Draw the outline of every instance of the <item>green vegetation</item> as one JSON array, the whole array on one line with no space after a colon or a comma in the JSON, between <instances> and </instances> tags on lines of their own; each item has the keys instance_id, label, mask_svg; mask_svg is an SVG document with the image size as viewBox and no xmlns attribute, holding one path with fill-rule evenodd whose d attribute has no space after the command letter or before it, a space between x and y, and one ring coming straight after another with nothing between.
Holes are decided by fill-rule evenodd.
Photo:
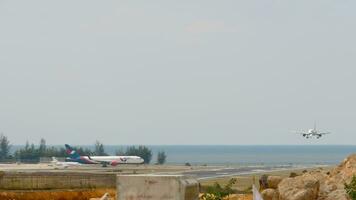
<instances>
[{"instance_id":1,"label":"green vegetation","mask_svg":"<svg viewBox=\"0 0 356 200\"><path fill-rule=\"evenodd\" d=\"M122 148L117 149L115 155L120 156L125 156L126 154L124 148L120 147Z\"/></svg>"},{"instance_id":2,"label":"green vegetation","mask_svg":"<svg viewBox=\"0 0 356 200\"><path fill-rule=\"evenodd\" d=\"M166 155L164 151L160 151L159 153L158 151L157 160L157 164L160 164L161 165L165 163L166 161L167 156Z\"/></svg>"},{"instance_id":3,"label":"green vegetation","mask_svg":"<svg viewBox=\"0 0 356 200\"><path fill-rule=\"evenodd\" d=\"M37 149L33 143L31 144L30 145L27 141L25 147L20 149L15 152L15 157L16 159L22 161L20 162L25 162L34 163L39 162L41 157L64 157L66 156L66 152L64 148L47 147L45 139L42 138L39 144Z\"/></svg>"},{"instance_id":4,"label":"green vegetation","mask_svg":"<svg viewBox=\"0 0 356 200\"><path fill-rule=\"evenodd\" d=\"M0 133L0 162L9 161L13 162L16 160L21 162L30 163L35 163L39 162L41 157L66 157L68 156L64 147L46 146L46 140L42 138L37 146L32 143L26 142L25 146L15 151L13 155L10 154L11 147L10 142L6 136ZM152 155L152 151L147 147L142 145L137 147L133 146L127 147L126 152L122 148L116 151L116 155L139 156L144 159L145 164L151 163ZM95 156L104 156L108 155L105 151L104 144L98 141L95 142L94 151L88 148L78 147L73 147L80 155ZM166 160L166 155L163 151L159 153L157 162L160 164L164 164Z\"/></svg>"},{"instance_id":5,"label":"green vegetation","mask_svg":"<svg viewBox=\"0 0 356 200\"><path fill-rule=\"evenodd\" d=\"M133 146L128 147L125 153L125 155L130 156L138 156L144 159L144 163L147 164L149 164L152 158L152 152L148 147L141 145L137 147Z\"/></svg>"},{"instance_id":6,"label":"green vegetation","mask_svg":"<svg viewBox=\"0 0 356 200\"><path fill-rule=\"evenodd\" d=\"M228 181L228 182L223 188L219 183L215 182L213 186L208 186L206 189L205 195L204 193L201 198L203 200L221 200L225 197L229 196L229 195L237 192L233 189L232 188L233 185L236 184L237 180L236 178L233 178Z\"/></svg>"},{"instance_id":7,"label":"green vegetation","mask_svg":"<svg viewBox=\"0 0 356 200\"><path fill-rule=\"evenodd\" d=\"M99 156L106 156L109 154L105 153L104 146L104 145L98 141L96 141L95 146L95 148L94 155Z\"/></svg>"},{"instance_id":8,"label":"green vegetation","mask_svg":"<svg viewBox=\"0 0 356 200\"><path fill-rule=\"evenodd\" d=\"M7 137L2 134L0 136L0 162L5 160L11 158L10 153L11 146L9 141Z\"/></svg>"},{"instance_id":9,"label":"green vegetation","mask_svg":"<svg viewBox=\"0 0 356 200\"><path fill-rule=\"evenodd\" d=\"M289 177L291 178L299 176L298 175L298 174L294 172L291 172Z\"/></svg>"},{"instance_id":10,"label":"green vegetation","mask_svg":"<svg viewBox=\"0 0 356 200\"><path fill-rule=\"evenodd\" d=\"M116 155L119 156L138 156L144 159L144 163L147 164L149 164L152 158L152 151L148 147L141 145L137 147L135 146L130 146L126 148L126 152L123 148L116 150Z\"/></svg>"},{"instance_id":11,"label":"green vegetation","mask_svg":"<svg viewBox=\"0 0 356 200\"><path fill-rule=\"evenodd\" d=\"M40 155L45 154L47 149L46 143L45 139L41 138L40 143L38 150Z\"/></svg>"},{"instance_id":12,"label":"green vegetation","mask_svg":"<svg viewBox=\"0 0 356 200\"><path fill-rule=\"evenodd\" d=\"M350 183L349 184L345 184L345 188L346 192L352 200L356 200L356 175L354 175Z\"/></svg>"},{"instance_id":13,"label":"green vegetation","mask_svg":"<svg viewBox=\"0 0 356 200\"><path fill-rule=\"evenodd\" d=\"M39 162L41 157L67 157L66 151L64 147L52 147L54 146L47 147L45 139L41 138L39 145L37 146L33 144L29 144L29 142L26 142L26 146L20 149L15 152L15 158L20 161L22 162L26 162L33 163ZM98 141L96 141L95 145L95 149L96 150L92 151L88 148L78 147L73 147L73 149L77 151L80 155L86 155L90 156L97 155L99 156L108 155L104 150L104 145Z\"/></svg>"}]
</instances>

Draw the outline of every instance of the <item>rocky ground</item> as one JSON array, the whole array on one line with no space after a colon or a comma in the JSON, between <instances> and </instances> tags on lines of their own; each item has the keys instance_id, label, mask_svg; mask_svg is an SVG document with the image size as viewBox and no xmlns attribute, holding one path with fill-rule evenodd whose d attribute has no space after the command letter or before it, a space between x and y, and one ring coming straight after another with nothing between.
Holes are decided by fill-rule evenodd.
<instances>
[{"instance_id":1,"label":"rocky ground","mask_svg":"<svg viewBox=\"0 0 356 200\"><path fill-rule=\"evenodd\" d=\"M345 159L339 166L331 170L325 170L319 169L310 171L306 171L302 174L294 177L284 178L277 176L268 176L265 181L261 179L261 182L265 182L261 193L264 199L265 200L349 200L344 189L344 183L349 183L354 175L356 174L356 154L353 154Z\"/></svg>"}]
</instances>

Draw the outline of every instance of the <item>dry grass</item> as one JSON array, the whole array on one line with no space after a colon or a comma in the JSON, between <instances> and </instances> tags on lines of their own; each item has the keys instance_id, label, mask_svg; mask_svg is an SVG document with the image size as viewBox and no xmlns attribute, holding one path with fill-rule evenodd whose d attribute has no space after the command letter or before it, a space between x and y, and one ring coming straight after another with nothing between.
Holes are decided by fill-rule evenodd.
<instances>
[{"instance_id":1,"label":"dry grass","mask_svg":"<svg viewBox=\"0 0 356 200\"><path fill-rule=\"evenodd\" d=\"M253 198L251 194L233 194L235 195L231 195L227 198L224 200L252 200Z\"/></svg>"}]
</instances>

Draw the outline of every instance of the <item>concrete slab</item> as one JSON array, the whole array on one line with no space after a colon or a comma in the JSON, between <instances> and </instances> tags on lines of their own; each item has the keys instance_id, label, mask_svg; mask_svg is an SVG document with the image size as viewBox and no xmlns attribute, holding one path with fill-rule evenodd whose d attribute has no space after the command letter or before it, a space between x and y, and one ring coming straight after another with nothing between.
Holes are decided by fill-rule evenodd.
<instances>
[{"instance_id":1,"label":"concrete slab","mask_svg":"<svg viewBox=\"0 0 356 200\"><path fill-rule=\"evenodd\" d=\"M117 180L118 200L199 200L199 184L197 180L193 178L180 175L118 175Z\"/></svg>"},{"instance_id":2,"label":"concrete slab","mask_svg":"<svg viewBox=\"0 0 356 200\"><path fill-rule=\"evenodd\" d=\"M72 189L95 188L116 188L116 176L113 174L106 174L102 173L100 174L80 172L16 172L0 172L0 190L36 190L59 189Z\"/></svg>"}]
</instances>

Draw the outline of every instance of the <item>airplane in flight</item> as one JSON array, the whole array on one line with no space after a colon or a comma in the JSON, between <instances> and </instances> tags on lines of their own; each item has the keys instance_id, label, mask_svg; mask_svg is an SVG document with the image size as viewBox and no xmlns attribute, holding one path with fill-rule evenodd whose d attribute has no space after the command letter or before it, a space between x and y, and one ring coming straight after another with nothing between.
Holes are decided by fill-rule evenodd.
<instances>
[{"instance_id":1,"label":"airplane in flight","mask_svg":"<svg viewBox=\"0 0 356 200\"><path fill-rule=\"evenodd\" d=\"M316 121L314 124L314 128L312 129L307 130L309 131L293 131L298 134L299 134L308 139L314 137L318 139L325 135L330 134L332 133L330 132L323 132L319 130L317 130L316 125Z\"/></svg>"},{"instance_id":2,"label":"airplane in flight","mask_svg":"<svg viewBox=\"0 0 356 200\"><path fill-rule=\"evenodd\" d=\"M143 164L145 160L138 156L82 156L68 144L65 144L66 152L69 156L69 160L68 158L67 161L76 162L83 164L102 164L104 168L108 165L115 166L121 164Z\"/></svg>"},{"instance_id":3,"label":"airplane in flight","mask_svg":"<svg viewBox=\"0 0 356 200\"><path fill-rule=\"evenodd\" d=\"M52 166L56 168L67 168L73 166L80 166L81 164L77 162L62 162L57 160L56 157L52 157L52 161L50 162L49 166Z\"/></svg>"}]
</instances>

